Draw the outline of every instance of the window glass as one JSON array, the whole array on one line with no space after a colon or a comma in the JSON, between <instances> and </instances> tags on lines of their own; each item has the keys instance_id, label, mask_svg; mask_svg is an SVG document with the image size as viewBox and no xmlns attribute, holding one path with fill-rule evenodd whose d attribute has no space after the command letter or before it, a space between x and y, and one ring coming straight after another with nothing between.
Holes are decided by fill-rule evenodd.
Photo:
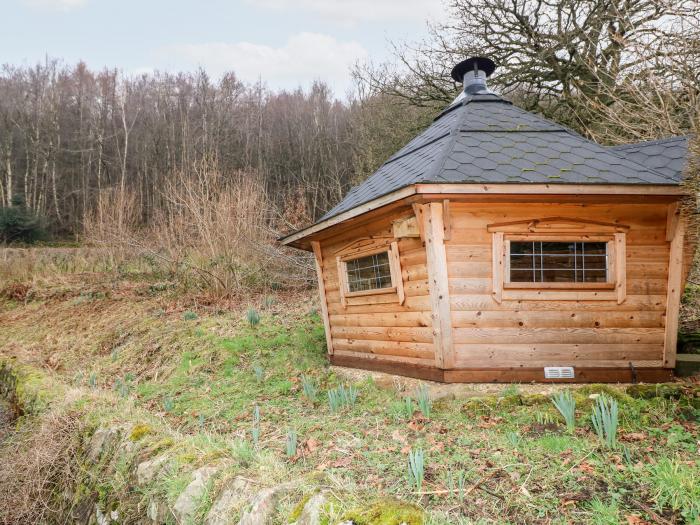
<instances>
[{"instance_id":1,"label":"window glass","mask_svg":"<svg viewBox=\"0 0 700 525\"><path fill-rule=\"evenodd\" d=\"M607 282L607 242L563 242L541 241L510 241L510 282Z\"/></svg>"},{"instance_id":2,"label":"window glass","mask_svg":"<svg viewBox=\"0 0 700 525\"><path fill-rule=\"evenodd\" d=\"M376 254L351 260L346 262L348 287L350 292L364 291L377 289L388 288L392 286L388 251Z\"/></svg>"}]
</instances>

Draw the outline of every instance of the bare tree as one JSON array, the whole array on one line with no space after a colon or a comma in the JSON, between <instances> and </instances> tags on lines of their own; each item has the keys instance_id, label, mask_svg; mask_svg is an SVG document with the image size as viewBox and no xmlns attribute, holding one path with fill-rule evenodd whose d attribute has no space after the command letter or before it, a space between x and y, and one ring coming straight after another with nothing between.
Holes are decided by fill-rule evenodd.
<instances>
[{"instance_id":1,"label":"bare tree","mask_svg":"<svg viewBox=\"0 0 700 525\"><path fill-rule=\"evenodd\" d=\"M699 36L700 4L695 0L452 0L450 4L451 16L448 22L431 28L431 39L416 45L395 45L396 65L367 66L356 68L356 76L374 90L400 98L414 105L437 107L450 103L458 91L449 77L449 69L467 55L488 55L500 65L492 85L511 97L520 105L565 123L590 136L599 136L598 122L622 101L635 100L652 104L657 111L670 102L669 98L638 97L650 84L656 88L662 86L674 101L693 104L697 100L700 57ZM691 128L692 121L687 112L667 111L674 121L661 129L657 126L646 136Z\"/></svg>"}]
</instances>

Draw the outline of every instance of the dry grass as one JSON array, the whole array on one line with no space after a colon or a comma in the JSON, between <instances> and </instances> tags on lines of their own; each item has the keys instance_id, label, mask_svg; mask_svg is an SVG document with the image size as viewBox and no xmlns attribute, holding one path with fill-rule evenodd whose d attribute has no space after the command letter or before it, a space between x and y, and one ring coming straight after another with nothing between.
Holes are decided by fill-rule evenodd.
<instances>
[{"instance_id":1,"label":"dry grass","mask_svg":"<svg viewBox=\"0 0 700 525\"><path fill-rule=\"evenodd\" d=\"M70 515L79 520L86 517L78 515L88 509L73 509L71 488L75 487L79 478L81 461L79 456L81 428L82 423L77 413L56 410L43 415L36 425L25 425L11 435L0 450L0 524L13 525L24 523L60 523Z\"/></svg>"},{"instance_id":2,"label":"dry grass","mask_svg":"<svg viewBox=\"0 0 700 525\"><path fill-rule=\"evenodd\" d=\"M147 226L141 226L144 210L138 210L136 196L111 192L101 195L94 211L85 219L84 226L87 243L109 250L114 260L141 257L187 289L208 290L224 297L243 292L306 286L312 281L310 259L303 254L280 247L276 242L279 231L290 225L272 205L260 179L254 173L240 172L226 176L206 163L188 173L182 173L167 181L162 191L162 204L150 213Z\"/></svg>"}]
</instances>

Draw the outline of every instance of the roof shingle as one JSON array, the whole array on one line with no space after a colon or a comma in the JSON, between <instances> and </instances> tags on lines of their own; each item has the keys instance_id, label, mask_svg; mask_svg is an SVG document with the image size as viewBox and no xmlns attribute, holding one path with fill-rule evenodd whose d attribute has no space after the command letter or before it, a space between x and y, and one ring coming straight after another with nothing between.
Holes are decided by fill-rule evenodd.
<instances>
[{"instance_id":1,"label":"roof shingle","mask_svg":"<svg viewBox=\"0 0 700 525\"><path fill-rule=\"evenodd\" d=\"M350 191L341 202L323 216L322 221L389 193L416 183L467 183L628 184L666 185L679 183L687 150L687 137L676 137L662 141L606 148L579 135L567 128L521 109L491 92L461 98L443 111L430 126L385 162L373 175Z\"/></svg>"}]
</instances>

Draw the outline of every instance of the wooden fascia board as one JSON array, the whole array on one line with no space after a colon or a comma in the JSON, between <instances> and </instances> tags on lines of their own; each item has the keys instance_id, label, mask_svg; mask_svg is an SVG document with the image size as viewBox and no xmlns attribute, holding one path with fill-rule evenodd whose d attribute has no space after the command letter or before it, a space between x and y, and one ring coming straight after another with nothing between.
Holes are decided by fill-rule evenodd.
<instances>
[{"instance_id":1,"label":"wooden fascia board","mask_svg":"<svg viewBox=\"0 0 700 525\"><path fill-rule=\"evenodd\" d=\"M445 183L437 184L420 183L402 188L287 236L278 240L281 244L309 250L311 237L332 227L401 200L411 197L424 197L430 199L432 194L441 200L448 198L459 200L459 196L482 196L491 195L508 196L525 195L534 197L538 195L550 196L555 195L580 196L592 195L609 196L662 196L679 198L688 194L686 188L676 185L605 185L547 184L449 184Z\"/></svg>"},{"instance_id":2,"label":"wooden fascia board","mask_svg":"<svg viewBox=\"0 0 700 525\"><path fill-rule=\"evenodd\" d=\"M416 194L452 194L456 195L465 194L498 194L505 195L522 194L565 195L569 194L604 195L614 194L625 195L684 195L688 193L686 189L677 185L643 185L581 184L456 184L416 184Z\"/></svg>"}]
</instances>

